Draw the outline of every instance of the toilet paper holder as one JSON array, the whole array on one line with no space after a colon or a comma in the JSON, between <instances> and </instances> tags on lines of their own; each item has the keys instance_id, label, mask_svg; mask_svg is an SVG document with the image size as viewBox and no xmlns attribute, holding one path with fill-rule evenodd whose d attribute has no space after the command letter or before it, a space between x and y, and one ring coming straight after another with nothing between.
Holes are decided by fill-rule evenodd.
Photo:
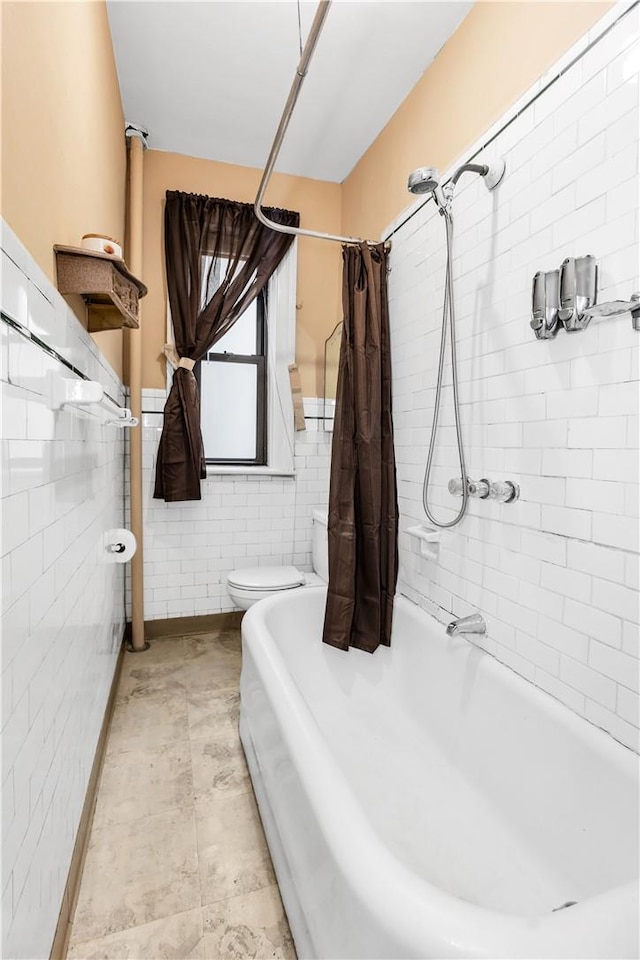
<instances>
[{"instance_id":1,"label":"toilet paper holder","mask_svg":"<svg viewBox=\"0 0 640 960\"><path fill-rule=\"evenodd\" d=\"M125 563L131 560L137 549L137 542L134 534L125 528L115 528L106 532L103 537L103 549L106 563Z\"/></svg>"},{"instance_id":2,"label":"toilet paper holder","mask_svg":"<svg viewBox=\"0 0 640 960\"><path fill-rule=\"evenodd\" d=\"M105 549L106 549L108 553L112 553L117 554L125 552L126 548L125 544L121 542L114 542L107 545Z\"/></svg>"}]
</instances>

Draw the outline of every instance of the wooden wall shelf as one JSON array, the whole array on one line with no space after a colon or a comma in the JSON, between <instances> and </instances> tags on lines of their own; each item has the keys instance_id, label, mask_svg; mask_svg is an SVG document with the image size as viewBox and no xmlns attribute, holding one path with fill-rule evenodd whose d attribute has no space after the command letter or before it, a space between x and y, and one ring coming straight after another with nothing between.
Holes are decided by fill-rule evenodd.
<instances>
[{"instance_id":1,"label":"wooden wall shelf","mask_svg":"<svg viewBox=\"0 0 640 960\"><path fill-rule=\"evenodd\" d=\"M88 331L93 332L124 327L139 328L139 299L147 294L147 287L130 273L123 260L110 255L73 247L54 245L56 256L58 290L63 295L74 294L82 296L88 307Z\"/></svg>"}]
</instances>

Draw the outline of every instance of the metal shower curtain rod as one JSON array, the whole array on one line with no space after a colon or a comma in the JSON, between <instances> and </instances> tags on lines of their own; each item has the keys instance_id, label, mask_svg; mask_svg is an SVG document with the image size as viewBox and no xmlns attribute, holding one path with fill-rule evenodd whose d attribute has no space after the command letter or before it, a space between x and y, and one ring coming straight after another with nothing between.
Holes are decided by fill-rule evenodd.
<instances>
[{"instance_id":1,"label":"metal shower curtain rod","mask_svg":"<svg viewBox=\"0 0 640 960\"><path fill-rule=\"evenodd\" d=\"M276 231L296 236L306 236L348 244L358 244L364 242L376 245L376 241L364 241L360 238L336 235L284 225L275 222L266 217L261 208L263 199L284 139L294 109L331 4L331 0L319 0L318 5L306 43L302 51L296 72L272 146L264 170L254 205L255 216L266 226Z\"/></svg>"}]
</instances>

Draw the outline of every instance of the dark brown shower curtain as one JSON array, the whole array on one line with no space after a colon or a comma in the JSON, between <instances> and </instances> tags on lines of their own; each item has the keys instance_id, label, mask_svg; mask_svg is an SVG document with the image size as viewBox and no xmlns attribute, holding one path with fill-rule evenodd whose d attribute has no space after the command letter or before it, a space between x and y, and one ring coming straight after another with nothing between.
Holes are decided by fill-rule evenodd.
<instances>
[{"instance_id":1,"label":"dark brown shower curtain","mask_svg":"<svg viewBox=\"0 0 640 960\"><path fill-rule=\"evenodd\" d=\"M398 514L391 406L391 375L389 317L387 295L387 252L382 244L373 246L363 244L343 247L343 302L344 322L339 369L331 467L329 510L329 585L322 641L345 650L352 646L373 653L380 644L389 645L398 562L397 543Z\"/></svg>"},{"instance_id":2,"label":"dark brown shower curtain","mask_svg":"<svg viewBox=\"0 0 640 960\"><path fill-rule=\"evenodd\" d=\"M192 368L230 328L266 285L293 241L293 236L276 232L259 222L250 204L167 190L165 212L165 253L168 294L176 347L164 350L175 367L172 386L165 406L163 429L157 455L154 497L168 501L201 500L200 482L206 475L201 432L199 390ZM299 213L273 208L264 208L268 218L284 225L299 226ZM219 274L221 257L229 260L219 284L210 282Z\"/></svg>"}]
</instances>

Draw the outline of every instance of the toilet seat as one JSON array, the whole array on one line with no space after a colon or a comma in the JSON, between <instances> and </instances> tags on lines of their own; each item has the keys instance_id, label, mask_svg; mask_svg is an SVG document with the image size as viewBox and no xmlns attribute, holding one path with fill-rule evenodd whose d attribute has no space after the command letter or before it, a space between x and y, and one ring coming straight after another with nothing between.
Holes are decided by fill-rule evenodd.
<instances>
[{"instance_id":1,"label":"toilet seat","mask_svg":"<svg viewBox=\"0 0 640 960\"><path fill-rule=\"evenodd\" d=\"M260 566L236 569L229 572L226 579L227 592L236 609L248 610L258 602L283 592L303 587L325 587L328 579L327 532L327 517L320 511L314 511L312 527L313 532L311 553L314 573L305 573L294 566Z\"/></svg>"},{"instance_id":2,"label":"toilet seat","mask_svg":"<svg viewBox=\"0 0 640 960\"><path fill-rule=\"evenodd\" d=\"M299 587L305 583L305 574L293 566L265 566L259 567L233 570L227 577L229 586L245 591L275 592Z\"/></svg>"}]
</instances>

